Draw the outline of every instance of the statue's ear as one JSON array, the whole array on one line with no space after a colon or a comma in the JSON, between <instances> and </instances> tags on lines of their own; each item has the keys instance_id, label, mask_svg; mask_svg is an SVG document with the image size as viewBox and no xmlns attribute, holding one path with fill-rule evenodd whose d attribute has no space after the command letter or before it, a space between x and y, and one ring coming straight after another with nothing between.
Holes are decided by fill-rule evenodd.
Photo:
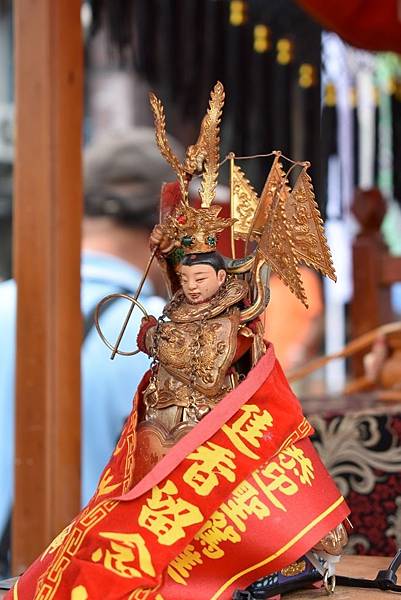
<instances>
[{"instance_id":1,"label":"statue's ear","mask_svg":"<svg viewBox=\"0 0 401 600\"><path fill-rule=\"evenodd\" d=\"M225 282L227 274L225 270L224 269L220 269L217 274L217 278L220 285L221 285Z\"/></svg>"}]
</instances>

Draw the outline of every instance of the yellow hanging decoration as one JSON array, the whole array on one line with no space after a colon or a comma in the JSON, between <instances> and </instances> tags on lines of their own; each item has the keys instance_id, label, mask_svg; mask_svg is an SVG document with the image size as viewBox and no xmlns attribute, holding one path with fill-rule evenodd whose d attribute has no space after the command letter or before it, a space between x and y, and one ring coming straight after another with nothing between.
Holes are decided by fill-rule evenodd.
<instances>
[{"instance_id":1,"label":"yellow hanging decoration","mask_svg":"<svg viewBox=\"0 0 401 600\"><path fill-rule=\"evenodd\" d=\"M231 0L230 5L230 14L229 21L232 26L238 26L242 25L246 22L247 18L246 9L246 2L243 0Z\"/></svg>"},{"instance_id":2,"label":"yellow hanging decoration","mask_svg":"<svg viewBox=\"0 0 401 600\"><path fill-rule=\"evenodd\" d=\"M316 68L312 64L306 63L302 63L299 68L299 77L298 81L301 88L309 88L313 86L316 82Z\"/></svg>"},{"instance_id":3,"label":"yellow hanging decoration","mask_svg":"<svg viewBox=\"0 0 401 600\"><path fill-rule=\"evenodd\" d=\"M293 44L290 39L286 38L282 38L278 40L276 48L277 48L277 62L282 65L287 65L292 61L293 55Z\"/></svg>"},{"instance_id":4,"label":"yellow hanging decoration","mask_svg":"<svg viewBox=\"0 0 401 600\"><path fill-rule=\"evenodd\" d=\"M270 28L263 24L259 24L254 27L254 40L253 47L255 52L260 53L264 53L268 51L271 47L270 36Z\"/></svg>"}]
</instances>

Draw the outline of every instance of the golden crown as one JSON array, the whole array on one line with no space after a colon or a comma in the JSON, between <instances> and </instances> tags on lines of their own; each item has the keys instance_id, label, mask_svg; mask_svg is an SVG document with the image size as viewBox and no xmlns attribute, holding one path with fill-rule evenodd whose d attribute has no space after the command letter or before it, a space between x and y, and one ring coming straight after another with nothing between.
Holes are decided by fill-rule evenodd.
<instances>
[{"instance_id":1,"label":"golden crown","mask_svg":"<svg viewBox=\"0 0 401 600\"><path fill-rule=\"evenodd\" d=\"M174 213L167 218L164 224L165 231L170 238L178 241L181 248L185 254L200 253L215 251L217 246L217 234L234 223L234 219L228 218L221 218L218 216L221 210L220 206L203 207L196 209L188 205L182 203L175 209Z\"/></svg>"}]
</instances>

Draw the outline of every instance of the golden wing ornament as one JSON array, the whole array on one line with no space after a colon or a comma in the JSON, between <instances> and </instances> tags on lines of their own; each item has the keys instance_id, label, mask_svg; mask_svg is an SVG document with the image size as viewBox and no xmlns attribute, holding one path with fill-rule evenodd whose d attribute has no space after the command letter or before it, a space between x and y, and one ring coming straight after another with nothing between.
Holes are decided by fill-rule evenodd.
<instances>
[{"instance_id":1,"label":"golden wing ornament","mask_svg":"<svg viewBox=\"0 0 401 600\"><path fill-rule=\"evenodd\" d=\"M167 138L165 117L163 105L153 92L149 92L149 99L154 117L156 141L159 149L162 155L176 173L180 187L183 201L188 204L188 186L189 182L185 175L184 167L174 153L170 146Z\"/></svg>"}]
</instances>

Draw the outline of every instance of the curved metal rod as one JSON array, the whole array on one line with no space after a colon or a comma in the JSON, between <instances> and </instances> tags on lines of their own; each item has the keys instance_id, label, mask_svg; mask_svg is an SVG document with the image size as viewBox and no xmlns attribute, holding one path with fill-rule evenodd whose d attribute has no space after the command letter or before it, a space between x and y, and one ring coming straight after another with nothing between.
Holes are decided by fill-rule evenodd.
<instances>
[{"instance_id":1,"label":"curved metal rod","mask_svg":"<svg viewBox=\"0 0 401 600\"><path fill-rule=\"evenodd\" d=\"M113 351L110 357L112 361L117 353L118 354L129 356L137 353L139 350L128 353L118 350L118 349L132 313L135 306L137 306L141 309L145 316L149 316L142 305L138 302L138 298L142 290L145 281L149 272L149 270L157 251L157 245L153 250L150 257L140 283L133 298L126 294L112 294L102 299L97 305L95 315L95 324L102 341ZM111 345L106 339L100 329L99 320L100 307L113 297L123 297L131 301L132 305L129 310L118 337L115 346Z\"/></svg>"},{"instance_id":2,"label":"curved metal rod","mask_svg":"<svg viewBox=\"0 0 401 600\"><path fill-rule=\"evenodd\" d=\"M118 349L123 334L125 330L134 307L137 306L141 310L145 317L149 316L146 310L141 303L134 298L127 294L121 293L114 293L116 294L111 294L105 297L97 304L94 319L96 328L100 337L107 347L112 350L112 354L111 358L113 359L116 354L127 356L131 356L136 354L141 351L139 349L129 352L122 351ZM121 298L129 299L132 303L125 322L115 346L110 343L104 335L101 329L99 321L101 307L108 302L115 298Z\"/></svg>"}]
</instances>

